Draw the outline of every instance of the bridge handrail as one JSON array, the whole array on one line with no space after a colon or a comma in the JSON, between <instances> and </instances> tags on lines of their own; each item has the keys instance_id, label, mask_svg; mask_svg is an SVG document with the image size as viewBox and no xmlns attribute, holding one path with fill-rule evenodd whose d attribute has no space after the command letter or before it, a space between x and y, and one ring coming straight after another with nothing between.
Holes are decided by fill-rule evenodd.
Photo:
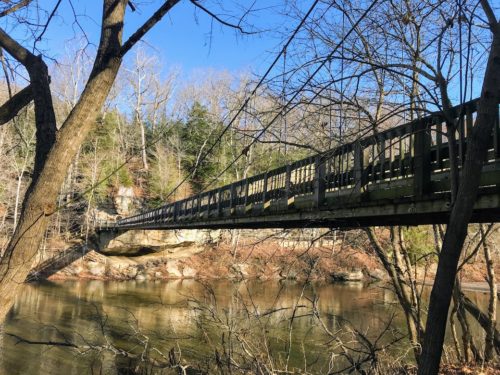
<instances>
[{"instance_id":1,"label":"bridge handrail","mask_svg":"<svg viewBox=\"0 0 500 375\"><path fill-rule=\"evenodd\" d=\"M291 198L306 194L314 194L317 208L322 205L327 191L338 191L342 188L350 188L353 196L360 196L365 185L383 180L387 174L391 179L414 176L414 196L424 196L430 180L431 171L446 168L448 152L447 143L442 141L445 133L446 121L442 112L438 111L429 115L412 121L336 147L321 153L304 158L274 169L204 192L117 221L117 226L131 226L138 223L154 223L159 221L176 220L184 216L210 214L216 209L218 216L225 209L235 209L236 205L261 204L265 206L269 199ZM458 125L456 131L459 161L463 161L466 147L466 138L472 130L478 99L474 99L466 103L451 108ZM496 158L500 156L500 134L498 116L497 116L490 148Z\"/></svg>"}]
</instances>

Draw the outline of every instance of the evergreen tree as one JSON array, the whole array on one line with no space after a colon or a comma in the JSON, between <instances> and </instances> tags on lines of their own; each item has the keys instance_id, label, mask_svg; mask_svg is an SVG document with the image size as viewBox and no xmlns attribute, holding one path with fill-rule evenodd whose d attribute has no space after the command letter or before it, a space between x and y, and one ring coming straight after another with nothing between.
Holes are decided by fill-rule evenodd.
<instances>
[{"instance_id":1,"label":"evergreen tree","mask_svg":"<svg viewBox=\"0 0 500 375\"><path fill-rule=\"evenodd\" d=\"M207 182L217 174L220 168L220 162L221 152L223 148L222 144L217 145L215 149L205 158L203 157L207 151L217 139L222 129L222 124L212 120L206 107L196 101L189 112L185 123L180 125L179 134L181 141L184 154L182 163L184 170L191 174L190 181L195 192L200 191Z\"/></svg>"}]
</instances>

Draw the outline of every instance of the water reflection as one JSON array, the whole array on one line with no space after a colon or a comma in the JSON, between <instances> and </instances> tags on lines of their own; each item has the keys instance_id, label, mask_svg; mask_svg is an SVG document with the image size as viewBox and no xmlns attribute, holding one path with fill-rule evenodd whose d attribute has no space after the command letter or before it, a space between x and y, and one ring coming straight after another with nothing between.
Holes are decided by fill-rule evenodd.
<instances>
[{"instance_id":1,"label":"water reflection","mask_svg":"<svg viewBox=\"0 0 500 375\"><path fill-rule=\"evenodd\" d=\"M104 341L101 330L104 325L113 344L132 351L137 350L136 343L131 342L130 335L134 330L138 330L166 352L177 343L182 346L184 356L193 360L201 360L212 354L209 347L201 342L207 334L216 338L218 332L199 326L200 311L194 308L198 303L216 305L226 318L247 319L244 310L263 317L269 334L274 338L273 343L278 353L284 353L288 334L290 311L295 305L305 305L299 309L293 324L292 366L303 366L304 357L301 351L307 351L308 358L313 358L320 373L328 360L325 339L310 313L310 300L318 298L318 306L328 330L335 330L337 316L347 319L359 330L375 335L383 329L396 307L393 294L386 289L377 286L365 287L360 284L336 284L316 283L305 286L299 283L249 281L237 283L226 281L209 282L208 286L190 279L164 282L118 282L84 281L48 282L26 285L10 313L0 336L0 370L2 374L74 374L91 373L91 368L105 368L104 373L114 373L116 369L115 358L108 353L100 357L93 351L82 353L56 346L17 344L17 339L7 333L38 341L61 341L98 344ZM475 293L472 297L484 307L486 297ZM398 316L393 324L404 331L403 321ZM266 314L273 309L279 313Z\"/></svg>"}]
</instances>

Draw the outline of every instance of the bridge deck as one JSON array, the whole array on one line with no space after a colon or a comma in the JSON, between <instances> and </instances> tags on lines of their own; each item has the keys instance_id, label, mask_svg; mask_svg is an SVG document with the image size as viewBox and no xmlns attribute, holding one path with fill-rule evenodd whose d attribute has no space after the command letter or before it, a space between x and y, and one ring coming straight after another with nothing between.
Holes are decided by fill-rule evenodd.
<instances>
[{"instance_id":1,"label":"bridge deck","mask_svg":"<svg viewBox=\"0 0 500 375\"><path fill-rule=\"evenodd\" d=\"M412 225L438 223L446 223L450 212L450 148L444 135L449 130L441 114L436 114L381 132L377 134L295 162L270 171L139 214L102 226L103 230L152 229L219 228L350 227L388 225ZM500 217L500 135L499 120L497 116L488 150L488 157L482 173L478 198L474 210L472 222L489 222L498 221ZM476 100L455 108L457 114L456 145L455 149L460 169L467 147L467 139L471 134L476 114Z\"/></svg>"}]
</instances>

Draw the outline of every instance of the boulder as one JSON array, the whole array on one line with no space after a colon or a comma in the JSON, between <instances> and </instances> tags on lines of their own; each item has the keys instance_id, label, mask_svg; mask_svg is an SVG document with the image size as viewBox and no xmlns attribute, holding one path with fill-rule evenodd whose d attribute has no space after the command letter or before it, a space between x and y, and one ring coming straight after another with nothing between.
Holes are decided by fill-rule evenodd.
<instances>
[{"instance_id":1,"label":"boulder","mask_svg":"<svg viewBox=\"0 0 500 375\"><path fill-rule=\"evenodd\" d=\"M298 274L296 270L292 268L286 268L281 270L279 274L282 279L285 279L294 280L298 278Z\"/></svg>"},{"instance_id":2,"label":"boulder","mask_svg":"<svg viewBox=\"0 0 500 375\"><path fill-rule=\"evenodd\" d=\"M82 264L82 262L73 262L75 263L69 265L65 268L58 272L64 272L69 275L72 276L78 276L82 273L84 272L84 268Z\"/></svg>"},{"instance_id":3,"label":"boulder","mask_svg":"<svg viewBox=\"0 0 500 375\"><path fill-rule=\"evenodd\" d=\"M178 278L182 278L183 275L181 270L179 269L179 265L177 261L169 261L167 264L166 269L169 275L169 277Z\"/></svg>"},{"instance_id":4,"label":"boulder","mask_svg":"<svg viewBox=\"0 0 500 375\"><path fill-rule=\"evenodd\" d=\"M91 261L87 263L87 267L90 274L97 277L104 277L106 272L106 268L105 264Z\"/></svg>"},{"instance_id":5,"label":"boulder","mask_svg":"<svg viewBox=\"0 0 500 375\"><path fill-rule=\"evenodd\" d=\"M281 279L281 274L280 276L281 271L280 267L271 265L266 265L261 271L259 275L259 279L265 280L276 279Z\"/></svg>"},{"instance_id":6,"label":"boulder","mask_svg":"<svg viewBox=\"0 0 500 375\"><path fill-rule=\"evenodd\" d=\"M236 263L232 265L231 266L231 270L235 275L237 277L243 279L245 279L250 277L250 265L245 263Z\"/></svg>"},{"instance_id":7,"label":"boulder","mask_svg":"<svg viewBox=\"0 0 500 375\"><path fill-rule=\"evenodd\" d=\"M138 269L137 268L133 266L129 266L125 271L125 276L130 279L135 279L138 273Z\"/></svg>"},{"instance_id":8,"label":"boulder","mask_svg":"<svg viewBox=\"0 0 500 375\"><path fill-rule=\"evenodd\" d=\"M372 279L377 280L383 280L387 279L387 273L382 270L378 268L374 268L374 269L367 268L366 271L366 272Z\"/></svg>"},{"instance_id":9,"label":"boulder","mask_svg":"<svg viewBox=\"0 0 500 375\"><path fill-rule=\"evenodd\" d=\"M362 271L360 270L354 270L352 271L342 271L332 272L331 274L331 278L335 281L361 281L364 279L364 275Z\"/></svg>"},{"instance_id":10,"label":"boulder","mask_svg":"<svg viewBox=\"0 0 500 375\"><path fill-rule=\"evenodd\" d=\"M195 277L197 273L196 270L190 267L184 266L182 270L182 277L185 278L193 278Z\"/></svg>"}]
</instances>

